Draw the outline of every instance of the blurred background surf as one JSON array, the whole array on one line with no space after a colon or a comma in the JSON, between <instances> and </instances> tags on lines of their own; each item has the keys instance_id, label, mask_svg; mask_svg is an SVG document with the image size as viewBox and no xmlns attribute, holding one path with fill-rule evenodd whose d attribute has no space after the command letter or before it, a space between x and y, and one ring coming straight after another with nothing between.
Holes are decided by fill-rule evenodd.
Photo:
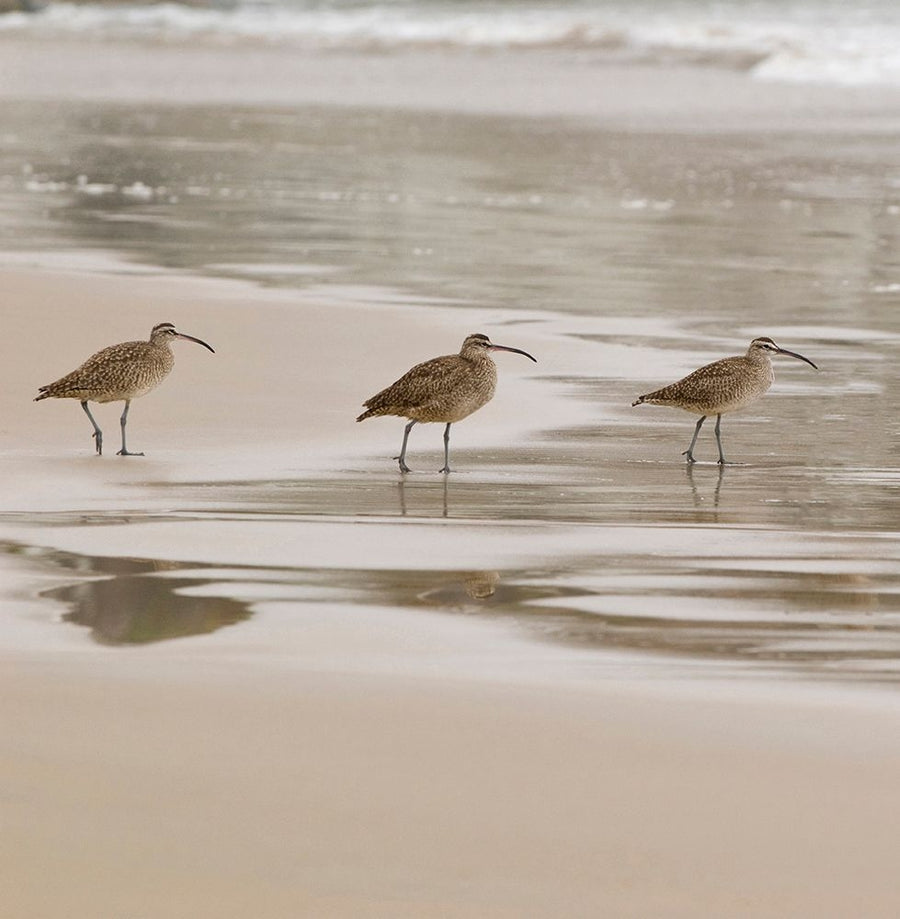
<instances>
[{"instance_id":1,"label":"blurred background surf","mask_svg":"<svg viewBox=\"0 0 900 919\"><path fill-rule=\"evenodd\" d=\"M558 49L595 60L662 65L684 64L736 68L762 80L843 85L900 85L900 7L892 0L862 0L852 4L836 0L570 0L549 3L530 0L384 0L375 4L350 0L244 0L203 3L113 4L53 2L43 5L34 0L3 0L9 12L0 17L0 31L37 36L82 36L88 39L133 37L179 42L274 42L295 45L299 49L388 52L399 49L451 48L484 50L521 49ZM21 8L34 5L29 14Z\"/></svg>"}]
</instances>

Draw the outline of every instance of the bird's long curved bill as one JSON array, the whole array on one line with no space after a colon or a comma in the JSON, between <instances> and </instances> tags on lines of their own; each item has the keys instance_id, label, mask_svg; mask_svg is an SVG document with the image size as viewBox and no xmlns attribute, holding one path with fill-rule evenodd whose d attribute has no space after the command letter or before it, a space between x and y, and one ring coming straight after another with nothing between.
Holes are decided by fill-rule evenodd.
<instances>
[{"instance_id":1,"label":"bird's long curved bill","mask_svg":"<svg viewBox=\"0 0 900 919\"><path fill-rule=\"evenodd\" d=\"M490 344L489 350L494 351L504 351L523 355L535 362L537 362L535 357L523 350L511 347L494 344Z\"/></svg>"},{"instance_id":2,"label":"bird's long curved bill","mask_svg":"<svg viewBox=\"0 0 900 919\"><path fill-rule=\"evenodd\" d=\"M210 352L215 353L214 349L206 342L200 339L184 333L176 333L176 337L186 340L194 342L208 349Z\"/></svg>"},{"instance_id":3,"label":"bird's long curved bill","mask_svg":"<svg viewBox=\"0 0 900 919\"><path fill-rule=\"evenodd\" d=\"M805 362L817 370L819 369L815 363L798 353L785 349L779 348L777 353L791 357Z\"/></svg>"}]
</instances>

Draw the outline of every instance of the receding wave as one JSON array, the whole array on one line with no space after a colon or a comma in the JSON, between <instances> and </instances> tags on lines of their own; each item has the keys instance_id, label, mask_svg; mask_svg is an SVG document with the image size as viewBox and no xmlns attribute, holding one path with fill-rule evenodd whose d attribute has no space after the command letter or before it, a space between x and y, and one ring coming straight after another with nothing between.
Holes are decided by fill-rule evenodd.
<instances>
[{"instance_id":1,"label":"receding wave","mask_svg":"<svg viewBox=\"0 0 900 919\"><path fill-rule=\"evenodd\" d=\"M92 40L134 38L175 42L256 42L288 44L312 50L392 52L411 49L530 50L566 50L594 59L628 64L705 66L747 71L760 80L856 85L900 85L900 17L890 14L891 6L869 8L864 16L857 11L843 22L840 6L826 4L828 17L812 6L723 5L647 3L630 4L625 0L600 6L576 2L551 5L414 2L410 0L386 0L380 4L306 3L301 0L285 0L281 3L244 2L230 8L173 4L124 5L51 3L34 13L16 12L0 15L0 30L35 36L85 36Z\"/></svg>"}]
</instances>

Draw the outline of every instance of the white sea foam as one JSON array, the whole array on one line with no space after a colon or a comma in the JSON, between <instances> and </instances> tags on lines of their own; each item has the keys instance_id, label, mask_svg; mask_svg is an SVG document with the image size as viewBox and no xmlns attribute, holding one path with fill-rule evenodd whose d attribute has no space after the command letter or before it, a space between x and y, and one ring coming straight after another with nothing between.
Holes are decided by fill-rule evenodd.
<instances>
[{"instance_id":1,"label":"white sea foam","mask_svg":"<svg viewBox=\"0 0 900 919\"><path fill-rule=\"evenodd\" d=\"M437 0L385 0L375 3L317 0L281 0L272 4L245 0L232 8L183 6L178 4L126 5L51 3L36 14L13 13L0 16L0 31L107 38L138 37L169 41L276 42L323 50L383 50L443 48L478 49L561 49L598 59L628 62L704 65L743 69L759 79L833 84L900 85L900 5L890 0L861 0L853 5L830 0L758 0L752 4L729 0L611 0L603 3L573 0L550 4L529 0L514 3L456 2Z\"/></svg>"}]
</instances>

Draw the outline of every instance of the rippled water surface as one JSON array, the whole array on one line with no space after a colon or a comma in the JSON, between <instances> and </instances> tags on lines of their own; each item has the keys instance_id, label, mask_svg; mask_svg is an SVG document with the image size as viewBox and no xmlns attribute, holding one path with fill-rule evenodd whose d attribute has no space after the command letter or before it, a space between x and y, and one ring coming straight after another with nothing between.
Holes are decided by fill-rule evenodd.
<instances>
[{"instance_id":1,"label":"rippled water surface","mask_svg":"<svg viewBox=\"0 0 900 919\"><path fill-rule=\"evenodd\" d=\"M808 137L779 134L722 137L608 133L561 121L327 109L271 110L263 109L4 103L0 158L0 248L9 251L109 250L144 265L210 272L300 287L375 285L386 295L593 314L700 321L735 316L763 325L839 326L853 342L896 329L888 308L895 303L900 194L892 137L831 136L821 156Z\"/></svg>"}]
</instances>

